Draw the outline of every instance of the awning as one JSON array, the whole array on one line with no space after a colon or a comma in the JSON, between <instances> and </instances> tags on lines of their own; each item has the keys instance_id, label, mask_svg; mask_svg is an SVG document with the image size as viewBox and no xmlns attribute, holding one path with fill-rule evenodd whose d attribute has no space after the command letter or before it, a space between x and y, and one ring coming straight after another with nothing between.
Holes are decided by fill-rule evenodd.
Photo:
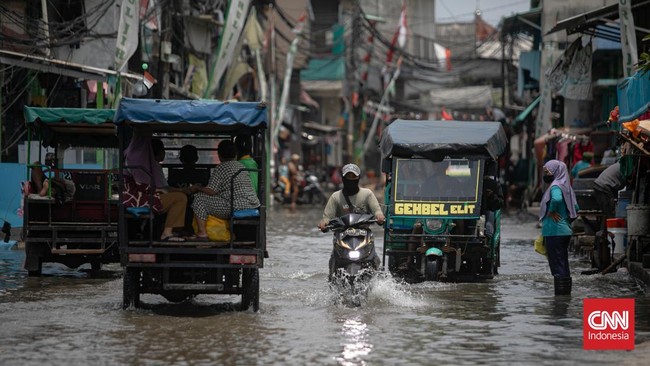
<instances>
[{"instance_id":1,"label":"awning","mask_svg":"<svg viewBox=\"0 0 650 366\"><path fill-rule=\"evenodd\" d=\"M617 94L620 115L618 120L622 122L632 121L648 111L650 108L650 78L640 70L634 75L624 79L618 84Z\"/></svg>"},{"instance_id":2,"label":"awning","mask_svg":"<svg viewBox=\"0 0 650 366\"><path fill-rule=\"evenodd\" d=\"M310 60L307 68L301 71L300 75L301 81L320 80L345 80L345 65L343 57L331 57L333 58L315 59Z\"/></svg>"},{"instance_id":3,"label":"awning","mask_svg":"<svg viewBox=\"0 0 650 366\"><path fill-rule=\"evenodd\" d=\"M107 81L109 76L117 76L118 72L112 70L79 64L61 60L53 59L5 50L0 50L0 64L16 66L48 73L52 73L82 79L89 79ZM121 73L121 76L134 80L141 80L144 76L130 73Z\"/></svg>"},{"instance_id":4,"label":"awning","mask_svg":"<svg viewBox=\"0 0 650 366\"><path fill-rule=\"evenodd\" d=\"M516 14L512 16L503 18L500 25L500 32L502 36L508 34L514 34L522 32L525 32L533 34L537 33L541 33L541 14L542 12L541 7L537 7L525 12Z\"/></svg>"},{"instance_id":5,"label":"awning","mask_svg":"<svg viewBox=\"0 0 650 366\"><path fill-rule=\"evenodd\" d=\"M545 34L549 34L566 29L567 35L582 33L605 39L616 40L616 35L620 33L617 26L600 27L596 29L597 26L609 23L619 18L618 3L612 5L606 6L568 18L559 22L550 30ZM638 7L650 5L650 0L632 0L631 6L633 10ZM637 31L648 31L639 27L635 27Z\"/></svg>"},{"instance_id":6,"label":"awning","mask_svg":"<svg viewBox=\"0 0 650 366\"><path fill-rule=\"evenodd\" d=\"M530 114L538 105L540 102L541 96L539 96L524 110L514 119L514 123L515 125L524 121Z\"/></svg>"}]
</instances>

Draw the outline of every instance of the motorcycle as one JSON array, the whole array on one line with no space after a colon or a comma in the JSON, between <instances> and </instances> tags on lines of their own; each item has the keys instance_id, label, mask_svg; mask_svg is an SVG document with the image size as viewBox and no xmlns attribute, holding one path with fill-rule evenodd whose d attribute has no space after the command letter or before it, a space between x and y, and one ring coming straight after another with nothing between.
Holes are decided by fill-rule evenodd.
<instances>
[{"instance_id":1,"label":"motorcycle","mask_svg":"<svg viewBox=\"0 0 650 366\"><path fill-rule=\"evenodd\" d=\"M315 174L307 172L299 178L298 185L298 196L296 202L298 204L312 204L323 205L328 201L318 178ZM274 187L274 198L276 202L283 203L291 203L291 198L290 194L288 197L284 195L285 186L283 182L278 181Z\"/></svg>"},{"instance_id":2,"label":"motorcycle","mask_svg":"<svg viewBox=\"0 0 650 366\"><path fill-rule=\"evenodd\" d=\"M330 221L323 229L323 232L333 231L333 251L329 265L329 282L332 287L341 290L349 290L351 301L355 306L360 306L361 299L364 298L369 288L370 281L374 273L379 268L380 260L375 250L373 233L369 228L370 224L377 222L373 215L367 214L349 213Z\"/></svg>"}]
</instances>

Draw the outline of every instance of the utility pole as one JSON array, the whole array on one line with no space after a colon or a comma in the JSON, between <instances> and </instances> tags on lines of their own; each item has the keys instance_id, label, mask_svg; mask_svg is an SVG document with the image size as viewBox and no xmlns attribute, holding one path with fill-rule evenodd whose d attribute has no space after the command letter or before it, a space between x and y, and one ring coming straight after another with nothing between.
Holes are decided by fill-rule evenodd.
<instances>
[{"instance_id":1,"label":"utility pole","mask_svg":"<svg viewBox=\"0 0 650 366\"><path fill-rule=\"evenodd\" d=\"M347 90L348 127L347 136L347 145L349 160L348 162L353 162L355 157L354 152L354 137L355 115L354 97L357 92L358 87L355 75L357 67L355 54L358 43L358 39L360 24L359 20L360 14L360 4L353 2L352 17L351 39L349 47L346 48L348 59L348 63L349 67L346 68Z\"/></svg>"},{"instance_id":2,"label":"utility pole","mask_svg":"<svg viewBox=\"0 0 650 366\"><path fill-rule=\"evenodd\" d=\"M155 70L152 71L159 83L154 84L152 90L153 98L169 99L169 90L170 56L172 52L172 31L173 33L171 18L173 9L169 7L173 7L176 2L172 1L170 6L161 6L161 14L160 35L161 39L158 60L156 64Z\"/></svg>"}]
</instances>

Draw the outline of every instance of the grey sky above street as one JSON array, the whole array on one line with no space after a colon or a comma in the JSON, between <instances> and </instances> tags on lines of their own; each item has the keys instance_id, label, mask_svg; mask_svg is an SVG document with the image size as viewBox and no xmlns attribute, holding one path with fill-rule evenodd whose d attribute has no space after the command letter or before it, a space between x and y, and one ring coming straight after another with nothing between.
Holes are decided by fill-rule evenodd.
<instances>
[{"instance_id":1,"label":"grey sky above street","mask_svg":"<svg viewBox=\"0 0 650 366\"><path fill-rule=\"evenodd\" d=\"M501 18L505 16L509 16L513 14L526 11L530 9L530 0L436 0L436 21L444 23L459 21L467 21L473 19L474 13L477 7L481 10L481 14L484 20L494 26L498 25Z\"/></svg>"}]
</instances>

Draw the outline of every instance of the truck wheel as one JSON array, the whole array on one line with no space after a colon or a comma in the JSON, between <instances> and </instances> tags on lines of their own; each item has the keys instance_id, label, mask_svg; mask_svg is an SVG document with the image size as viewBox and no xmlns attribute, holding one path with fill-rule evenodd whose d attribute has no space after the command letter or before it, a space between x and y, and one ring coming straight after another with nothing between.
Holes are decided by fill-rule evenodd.
<instances>
[{"instance_id":1,"label":"truck wheel","mask_svg":"<svg viewBox=\"0 0 650 366\"><path fill-rule=\"evenodd\" d=\"M135 308L140 308L140 290L139 285L140 275L140 271L132 268L125 268L124 272L123 281L123 309L126 309L132 306Z\"/></svg>"},{"instance_id":2,"label":"truck wheel","mask_svg":"<svg viewBox=\"0 0 650 366\"><path fill-rule=\"evenodd\" d=\"M42 274L42 261L40 257L39 257L32 259L33 261L37 263L37 267L30 270L28 270L28 277L40 277Z\"/></svg>"},{"instance_id":3,"label":"truck wheel","mask_svg":"<svg viewBox=\"0 0 650 366\"><path fill-rule=\"evenodd\" d=\"M92 261L91 264L91 271L94 272L98 272L100 271L102 267L102 263L99 261Z\"/></svg>"},{"instance_id":4,"label":"truck wheel","mask_svg":"<svg viewBox=\"0 0 650 366\"><path fill-rule=\"evenodd\" d=\"M42 265L44 256L48 255L48 251L44 248L46 247L40 243L26 243L25 254L25 260L24 267L28 272L28 277L36 277L41 276L42 272Z\"/></svg>"},{"instance_id":5,"label":"truck wheel","mask_svg":"<svg viewBox=\"0 0 650 366\"><path fill-rule=\"evenodd\" d=\"M243 289L240 310L245 311L249 309L252 304L254 313L259 310L259 270L256 268L253 269L242 269L242 281Z\"/></svg>"},{"instance_id":6,"label":"truck wheel","mask_svg":"<svg viewBox=\"0 0 650 366\"><path fill-rule=\"evenodd\" d=\"M440 260L437 258L426 258L425 269L425 280L428 281L438 281L439 279L440 273Z\"/></svg>"}]
</instances>

